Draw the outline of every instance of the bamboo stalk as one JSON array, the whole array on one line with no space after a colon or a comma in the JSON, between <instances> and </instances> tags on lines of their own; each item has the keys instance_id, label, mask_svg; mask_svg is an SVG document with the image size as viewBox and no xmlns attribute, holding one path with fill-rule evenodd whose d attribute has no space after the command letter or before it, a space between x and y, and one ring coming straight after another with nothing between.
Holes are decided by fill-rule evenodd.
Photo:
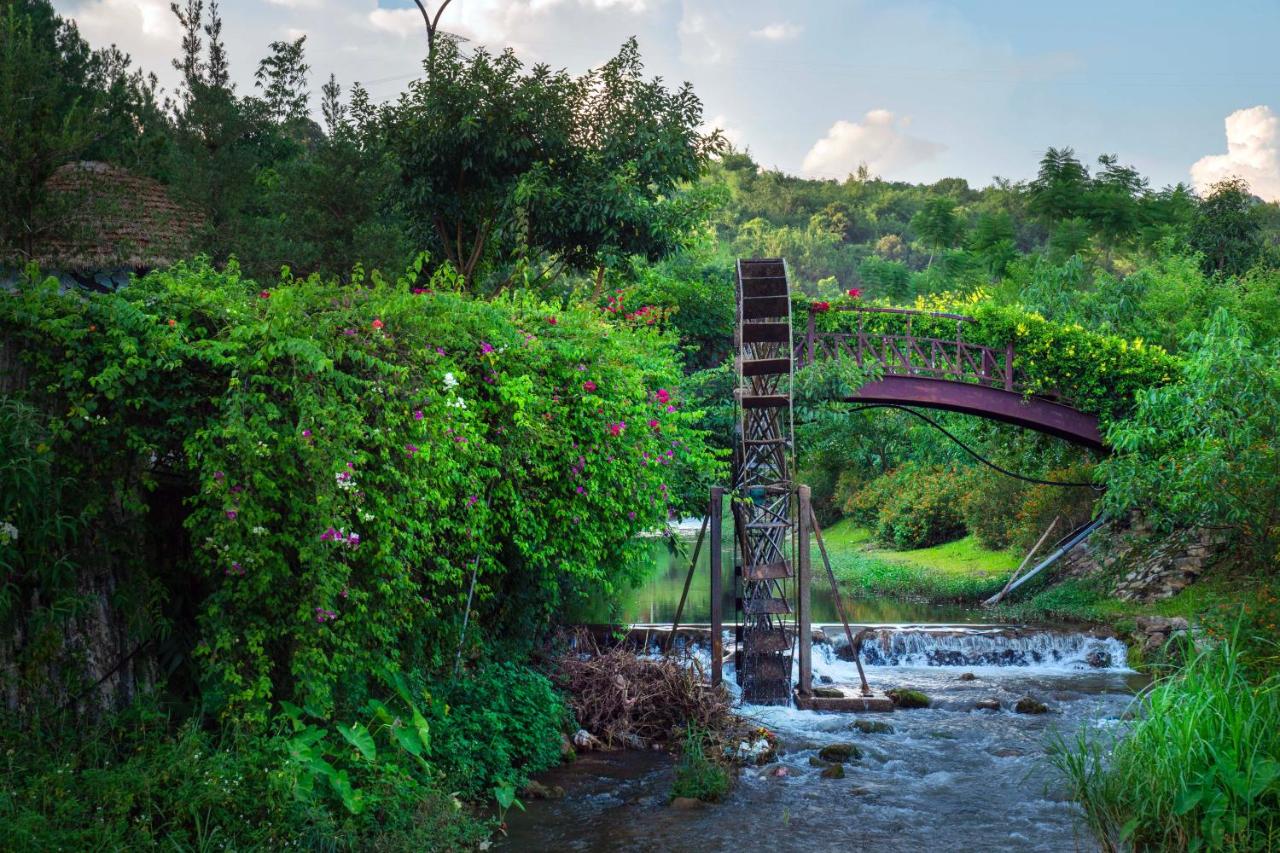
<instances>
[{"instance_id":1,"label":"bamboo stalk","mask_svg":"<svg viewBox=\"0 0 1280 853\"><path fill-rule=\"evenodd\" d=\"M1002 590L983 602L983 606L992 606L998 603L1008 592L1019 575L1026 567L1058 523L1060 516L1055 517L1020 564Z\"/></svg>"}]
</instances>

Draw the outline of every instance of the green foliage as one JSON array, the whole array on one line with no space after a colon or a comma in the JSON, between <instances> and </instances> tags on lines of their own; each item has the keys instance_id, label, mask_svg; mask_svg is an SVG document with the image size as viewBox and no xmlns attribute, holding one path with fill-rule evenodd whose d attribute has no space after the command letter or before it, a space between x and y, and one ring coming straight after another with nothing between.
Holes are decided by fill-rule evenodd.
<instances>
[{"instance_id":1,"label":"green foliage","mask_svg":"<svg viewBox=\"0 0 1280 853\"><path fill-rule=\"evenodd\" d=\"M487 664L435 685L428 691L432 700L426 712L432 731L431 757L457 791L468 797L480 797L496 786L522 787L530 775L554 766L561 761L562 735L572 721L570 712L547 678L526 668L509 664Z\"/></svg>"},{"instance_id":2,"label":"green foliage","mask_svg":"<svg viewBox=\"0 0 1280 853\"><path fill-rule=\"evenodd\" d=\"M150 849L161 845L175 849L278 849L292 844L319 849L459 849L482 840L490 828L464 810L459 802L424 775L392 761L371 764L344 756L333 757L359 782L363 808L353 813L335 799L297 796L298 770L288 755L293 748L285 737L251 735L230 730L218 736L191 722L172 728L166 718L143 705L91 726L83 720L48 719L37 729L0 728L0 818L5 826L5 846L14 849Z\"/></svg>"},{"instance_id":3,"label":"green foliage","mask_svg":"<svg viewBox=\"0 0 1280 853\"><path fill-rule=\"evenodd\" d=\"M907 466L880 477L849 498L845 511L857 521L870 521L874 515L875 538L882 544L903 550L925 547L964 536L964 525L959 504L964 488L961 479L952 471L942 468L919 468Z\"/></svg>"},{"instance_id":4,"label":"green foliage","mask_svg":"<svg viewBox=\"0 0 1280 853\"><path fill-rule=\"evenodd\" d=\"M1071 742L1060 737L1051 743L1050 758L1083 806L1087 822L1106 849L1265 851L1280 843L1280 678L1253 678L1242 664L1234 641L1228 640L1203 649L1183 668L1160 680L1137 700L1138 720L1124 737L1104 746L1083 731Z\"/></svg>"},{"instance_id":5,"label":"green foliage","mask_svg":"<svg viewBox=\"0 0 1280 853\"><path fill-rule=\"evenodd\" d=\"M1202 333L1191 336L1176 382L1141 392L1131 418L1111 424L1106 437L1117 452L1103 466L1110 487L1106 502L1116 512L1136 505L1148 508L1154 520L1165 525L1204 525L1237 531L1242 543L1253 548L1263 564L1271 565L1280 543L1280 391L1280 349L1255 347L1245 324L1220 310Z\"/></svg>"},{"instance_id":6,"label":"green foliage","mask_svg":"<svg viewBox=\"0 0 1280 853\"><path fill-rule=\"evenodd\" d=\"M706 157L719 147L719 136L701 134L702 106L688 85L669 92L660 80L646 82L636 41L632 39L607 64L577 79L540 65L526 71L511 49L494 56L480 48L466 57L448 39L435 49L430 76L413 84L386 116L388 142L399 167L403 206L410 212L416 240L452 263L469 283L486 266L530 259L586 270L616 258L638 255L653 260L671 253L706 216L705 196L682 189L697 179Z\"/></svg>"},{"instance_id":7,"label":"green foliage","mask_svg":"<svg viewBox=\"0 0 1280 853\"><path fill-rule=\"evenodd\" d=\"M80 297L47 282L0 294L0 318L30 372L30 384L16 396L47 411L50 444L64 473L79 480L61 514L95 516L109 507L120 513L116 536L124 553L146 524L147 494L158 475L148 460L160 460L190 488L185 520L195 551L181 566L200 618L199 662L206 704L230 717L263 724L273 702L284 699L328 713L336 705L362 706L373 672L439 668L457 646L472 573L476 577L469 643L483 630L529 639L565 599L623 580L607 567L624 565L636 531L661 523L711 470L709 457L675 388L680 374L671 343L659 330L586 307L560 310L523 296L486 304L458 295L447 268L434 278L434 292L410 293L407 281L393 287L374 275L358 289L287 277L269 290L242 278L233 265L221 273L197 263L153 274L116 294ZM140 588L159 581L135 552ZM56 601L72 578L41 601Z\"/></svg>"},{"instance_id":8,"label":"green foliage","mask_svg":"<svg viewBox=\"0 0 1280 853\"><path fill-rule=\"evenodd\" d=\"M686 798L709 802L720 802L728 792L732 784L732 777L722 764L707 755L707 738L706 733L694 727L686 731L683 741L680 760L676 768L670 798Z\"/></svg>"},{"instance_id":9,"label":"green foliage","mask_svg":"<svg viewBox=\"0 0 1280 853\"><path fill-rule=\"evenodd\" d=\"M1242 178L1231 178L1215 184L1201 205L1189 235L1191 249L1201 254L1205 271L1210 274L1221 273L1238 276L1249 270L1260 257L1263 247L1260 221L1252 215L1253 200L1247 183Z\"/></svg>"}]
</instances>

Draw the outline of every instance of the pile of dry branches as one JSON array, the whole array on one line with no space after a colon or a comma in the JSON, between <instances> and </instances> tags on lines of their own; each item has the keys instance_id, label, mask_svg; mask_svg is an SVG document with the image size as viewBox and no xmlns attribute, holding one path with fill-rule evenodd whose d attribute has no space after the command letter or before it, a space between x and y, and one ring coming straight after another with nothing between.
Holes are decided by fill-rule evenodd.
<instances>
[{"instance_id":1,"label":"pile of dry branches","mask_svg":"<svg viewBox=\"0 0 1280 853\"><path fill-rule=\"evenodd\" d=\"M620 647L602 651L586 638L581 636L578 650L558 659L558 672L561 685L569 694L571 706L579 723L609 746L643 747L652 742L671 739L689 726L695 726L714 736L735 727L736 719L730 712L730 700L723 688L713 689L706 684L700 661L693 658L646 658Z\"/></svg>"}]
</instances>

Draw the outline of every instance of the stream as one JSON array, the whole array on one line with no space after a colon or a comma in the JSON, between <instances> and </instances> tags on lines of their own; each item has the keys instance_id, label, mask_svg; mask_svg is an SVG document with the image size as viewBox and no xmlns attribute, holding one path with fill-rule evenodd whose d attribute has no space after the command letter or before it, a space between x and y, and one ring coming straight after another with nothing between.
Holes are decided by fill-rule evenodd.
<instances>
[{"instance_id":1,"label":"stream","mask_svg":"<svg viewBox=\"0 0 1280 853\"><path fill-rule=\"evenodd\" d=\"M792 708L738 705L736 712L778 733L781 746L777 762L743 770L725 803L680 810L668 805L675 760L665 752L593 752L539 777L544 783L565 788L565 799L526 802L526 812L509 812L509 836L500 847L517 851L629 851L848 850L869 847L885 850L983 850L1069 851L1097 849L1061 783L1044 759L1047 740L1055 730L1070 738L1084 725L1095 737L1116 731L1143 677L1128 668L1122 643L1069 629L979 625L981 613L917 604L858 600L853 615L858 624L880 626L864 648L863 661L872 687L919 689L932 699L930 708L881 714L816 713ZM672 598L668 576L659 563L648 586L622 603L637 621L668 621L682 586L685 562ZM823 630L834 642L814 645L813 681L858 684L855 665L838 657L844 630L828 623ZM846 765L844 779L823 779L809 760L822 747L839 741L858 744L864 757ZM1015 714L1012 706L1025 695L1048 704L1049 714ZM892 733L863 733L852 726L859 719L887 722ZM706 604L705 579L690 592L694 620ZM815 622L833 622L834 615L820 611L815 583ZM974 709L979 699L998 699L999 711ZM724 675L731 692L737 693L731 665ZM700 606L692 597L701 586Z\"/></svg>"}]
</instances>

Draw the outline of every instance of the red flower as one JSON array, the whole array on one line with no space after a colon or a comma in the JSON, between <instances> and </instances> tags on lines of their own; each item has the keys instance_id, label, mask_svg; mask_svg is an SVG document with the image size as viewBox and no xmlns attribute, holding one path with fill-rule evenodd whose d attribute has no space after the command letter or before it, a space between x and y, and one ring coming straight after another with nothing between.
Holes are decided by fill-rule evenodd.
<instances>
[{"instance_id":1,"label":"red flower","mask_svg":"<svg viewBox=\"0 0 1280 853\"><path fill-rule=\"evenodd\" d=\"M594 392L598 387L596 383L592 380L588 380L582 383L582 388L586 391L590 392Z\"/></svg>"},{"instance_id":2,"label":"red flower","mask_svg":"<svg viewBox=\"0 0 1280 853\"><path fill-rule=\"evenodd\" d=\"M670 393L665 389L659 389L655 395L657 401L664 404L668 402L670 398Z\"/></svg>"},{"instance_id":3,"label":"red flower","mask_svg":"<svg viewBox=\"0 0 1280 853\"><path fill-rule=\"evenodd\" d=\"M558 321L556 317L552 316L547 317L547 322L552 325L557 325Z\"/></svg>"},{"instance_id":4,"label":"red flower","mask_svg":"<svg viewBox=\"0 0 1280 853\"><path fill-rule=\"evenodd\" d=\"M380 330L384 327L384 323L379 319L375 319L372 323L372 328L376 330Z\"/></svg>"},{"instance_id":5,"label":"red flower","mask_svg":"<svg viewBox=\"0 0 1280 853\"><path fill-rule=\"evenodd\" d=\"M175 327L176 325L176 320L172 318L171 317L168 321L168 325L171 327Z\"/></svg>"},{"instance_id":6,"label":"red flower","mask_svg":"<svg viewBox=\"0 0 1280 853\"><path fill-rule=\"evenodd\" d=\"M861 290L857 288L852 288L847 291L849 297L856 299L860 298L862 294Z\"/></svg>"},{"instance_id":7,"label":"red flower","mask_svg":"<svg viewBox=\"0 0 1280 853\"><path fill-rule=\"evenodd\" d=\"M813 302L810 309L816 312L827 312L830 308L830 303L826 301Z\"/></svg>"},{"instance_id":8,"label":"red flower","mask_svg":"<svg viewBox=\"0 0 1280 853\"><path fill-rule=\"evenodd\" d=\"M263 290L258 294L258 298L263 299L269 299L271 295L268 290Z\"/></svg>"}]
</instances>

